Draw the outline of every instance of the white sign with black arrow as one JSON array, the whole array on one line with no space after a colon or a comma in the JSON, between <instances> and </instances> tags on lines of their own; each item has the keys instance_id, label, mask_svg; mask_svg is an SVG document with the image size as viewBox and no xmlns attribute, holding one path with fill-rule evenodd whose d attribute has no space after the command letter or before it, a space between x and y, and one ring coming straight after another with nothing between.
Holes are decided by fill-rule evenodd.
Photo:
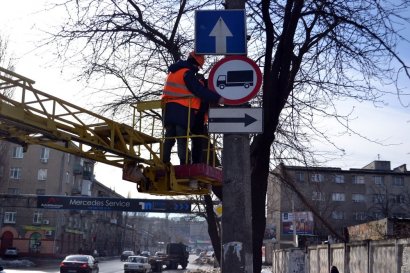
<instances>
[{"instance_id":1,"label":"white sign with black arrow","mask_svg":"<svg viewBox=\"0 0 410 273\"><path fill-rule=\"evenodd\" d=\"M210 133L263 133L263 115L262 108L210 108L209 113L209 129L208 127Z\"/></svg>"}]
</instances>

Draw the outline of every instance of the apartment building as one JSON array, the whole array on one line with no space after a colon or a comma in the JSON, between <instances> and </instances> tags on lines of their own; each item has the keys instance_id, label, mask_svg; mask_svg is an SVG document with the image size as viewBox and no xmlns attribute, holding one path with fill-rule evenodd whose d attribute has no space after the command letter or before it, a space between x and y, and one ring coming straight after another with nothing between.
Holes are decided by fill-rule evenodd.
<instances>
[{"instance_id":1,"label":"apartment building","mask_svg":"<svg viewBox=\"0 0 410 273\"><path fill-rule=\"evenodd\" d=\"M94 162L69 154L37 145L32 145L27 148L16 144L2 141L0 145L0 228L0 255L7 247L16 246L23 255L52 255L59 256L80 251L89 252L96 250L113 252L108 254L116 254L121 252L125 242L133 242L128 238L124 238L123 212L119 211L90 211L68 210L54 210L37 208L37 196L46 195L105 197L124 198L94 179Z\"/></svg>"},{"instance_id":2,"label":"apartment building","mask_svg":"<svg viewBox=\"0 0 410 273\"><path fill-rule=\"evenodd\" d=\"M278 166L270 177L267 198L267 230L264 236L276 243L277 247L283 247L290 246L295 237L320 241L331 239L336 240L344 239L346 227L388 217L393 218L410 218L410 173L404 164L392 169L390 161L382 161L378 160L358 169L352 168L346 171L340 168L289 166L282 164Z\"/></svg>"},{"instance_id":3,"label":"apartment building","mask_svg":"<svg viewBox=\"0 0 410 273\"><path fill-rule=\"evenodd\" d=\"M196 247L209 246L210 242L207 230L206 221L188 218L148 217L147 213L138 213L107 210L58 210L38 208L37 204L38 196L50 195L55 196L75 196L109 198L125 198L94 179L94 162L72 155L37 145L30 145L27 150L22 146L12 143L0 141L0 257L7 247L17 247L23 256L62 256L76 252L91 253L95 250L101 255L118 255L125 249L137 251L148 250L153 251L162 250L167 242L182 242Z\"/></svg>"}]
</instances>

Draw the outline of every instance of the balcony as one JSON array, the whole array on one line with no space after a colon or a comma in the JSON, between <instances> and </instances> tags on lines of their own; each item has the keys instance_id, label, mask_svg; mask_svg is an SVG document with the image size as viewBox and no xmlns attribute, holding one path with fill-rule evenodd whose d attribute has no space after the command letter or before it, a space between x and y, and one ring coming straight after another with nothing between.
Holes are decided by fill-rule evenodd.
<instances>
[{"instance_id":1,"label":"balcony","mask_svg":"<svg viewBox=\"0 0 410 273\"><path fill-rule=\"evenodd\" d=\"M92 171L83 170L82 175L83 173L83 179L86 180L92 180L93 175Z\"/></svg>"},{"instance_id":2,"label":"balcony","mask_svg":"<svg viewBox=\"0 0 410 273\"><path fill-rule=\"evenodd\" d=\"M72 188L71 191L71 195L81 195L81 189L77 188Z\"/></svg>"},{"instance_id":3,"label":"balcony","mask_svg":"<svg viewBox=\"0 0 410 273\"><path fill-rule=\"evenodd\" d=\"M73 167L73 171L74 175L79 175L83 173L83 166L79 164L77 164Z\"/></svg>"}]
</instances>

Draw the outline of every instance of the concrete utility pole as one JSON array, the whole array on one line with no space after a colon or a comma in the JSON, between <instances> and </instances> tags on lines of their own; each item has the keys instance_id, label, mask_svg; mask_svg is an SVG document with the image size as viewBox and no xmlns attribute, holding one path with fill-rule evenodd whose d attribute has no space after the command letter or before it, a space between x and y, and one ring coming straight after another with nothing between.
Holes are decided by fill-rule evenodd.
<instances>
[{"instance_id":1,"label":"concrete utility pole","mask_svg":"<svg viewBox=\"0 0 410 273\"><path fill-rule=\"evenodd\" d=\"M251 194L250 151L249 134L224 134L222 159L223 165L223 202L222 225L222 254L221 265L222 273L253 273L252 225ZM245 0L226 0L226 9L245 9Z\"/></svg>"}]
</instances>

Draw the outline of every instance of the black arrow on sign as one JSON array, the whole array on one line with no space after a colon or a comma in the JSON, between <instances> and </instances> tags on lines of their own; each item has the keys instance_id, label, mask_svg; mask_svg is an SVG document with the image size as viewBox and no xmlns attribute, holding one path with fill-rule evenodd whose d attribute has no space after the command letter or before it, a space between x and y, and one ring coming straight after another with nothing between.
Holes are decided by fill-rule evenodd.
<instances>
[{"instance_id":1,"label":"black arrow on sign","mask_svg":"<svg viewBox=\"0 0 410 273\"><path fill-rule=\"evenodd\" d=\"M232 117L225 117L209 118L209 122L222 123L244 123L245 127L246 127L258 120L255 118L245 113L245 117L240 117L236 118Z\"/></svg>"}]
</instances>

